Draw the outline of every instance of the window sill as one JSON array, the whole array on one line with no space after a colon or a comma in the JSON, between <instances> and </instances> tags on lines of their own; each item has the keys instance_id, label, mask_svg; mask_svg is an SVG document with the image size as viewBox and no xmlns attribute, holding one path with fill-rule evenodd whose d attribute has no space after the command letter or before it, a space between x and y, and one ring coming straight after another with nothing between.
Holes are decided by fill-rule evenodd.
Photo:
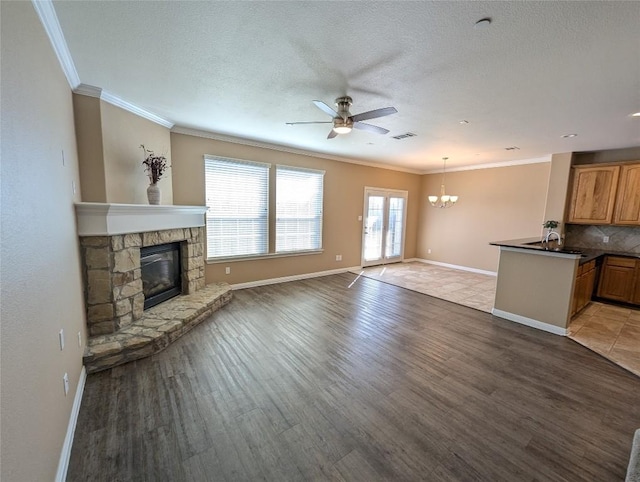
<instances>
[{"instance_id":1,"label":"window sill","mask_svg":"<svg viewBox=\"0 0 640 482\"><path fill-rule=\"evenodd\" d=\"M214 258L207 258L206 263L211 264L227 263L231 262L244 261L260 260L278 258L292 257L312 255L322 254L324 252L323 248L318 250L298 251L293 252L275 253L255 255Z\"/></svg>"}]
</instances>

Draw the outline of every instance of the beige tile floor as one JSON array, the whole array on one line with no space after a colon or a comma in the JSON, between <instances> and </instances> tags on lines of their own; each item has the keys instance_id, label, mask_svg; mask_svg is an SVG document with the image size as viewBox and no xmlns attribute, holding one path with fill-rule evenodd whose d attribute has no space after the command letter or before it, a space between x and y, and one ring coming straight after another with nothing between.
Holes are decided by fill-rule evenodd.
<instances>
[{"instance_id":1,"label":"beige tile floor","mask_svg":"<svg viewBox=\"0 0 640 482\"><path fill-rule=\"evenodd\" d=\"M355 273L405 288L490 313L493 307L495 297L496 277L417 262L408 262L366 268ZM640 310L636 310L597 302L592 303L570 322L568 337L639 376L640 376Z\"/></svg>"},{"instance_id":2,"label":"beige tile floor","mask_svg":"<svg viewBox=\"0 0 640 482\"><path fill-rule=\"evenodd\" d=\"M358 274L385 282L466 306L490 313L493 307L495 296L496 280L495 276L481 274L444 267L417 262L408 262L366 268L361 271L353 271Z\"/></svg>"},{"instance_id":3,"label":"beige tile floor","mask_svg":"<svg viewBox=\"0 0 640 482\"><path fill-rule=\"evenodd\" d=\"M633 309L592 301L579 315L572 320L569 326L569 337L590 349L600 354L637 375L640 376L640 310Z\"/></svg>"}]
</instances>

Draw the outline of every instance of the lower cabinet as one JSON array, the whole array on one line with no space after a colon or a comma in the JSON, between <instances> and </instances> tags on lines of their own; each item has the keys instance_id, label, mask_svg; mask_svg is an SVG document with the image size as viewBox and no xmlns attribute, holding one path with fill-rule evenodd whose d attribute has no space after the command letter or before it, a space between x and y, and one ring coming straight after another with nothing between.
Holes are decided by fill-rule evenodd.
<instances>
[{"instance_id":1,"label":"lower cabinet","mask_svg":"<svg viewBox=\"0 0 640 482\"><path fill-rule=\"evenodd\" d=\"M602 298L629 303L640 303L640 280L636 283L640 269L638 265L637 259L617 256L606 256L603 266L598 291L598 296Z\"/></svg>"},{"instance_id":2,"label":"lower cabinet","mask_svg":"<svg viewBox=\"0 0 640 482\"><path fill-rule=\"evenodd\" d=\"M596 279L596 264L595 259L577 267L578 269L574 291L572 305L571 316L573 316L589 304L593 292Z\"/></svg>"}]
</instances>

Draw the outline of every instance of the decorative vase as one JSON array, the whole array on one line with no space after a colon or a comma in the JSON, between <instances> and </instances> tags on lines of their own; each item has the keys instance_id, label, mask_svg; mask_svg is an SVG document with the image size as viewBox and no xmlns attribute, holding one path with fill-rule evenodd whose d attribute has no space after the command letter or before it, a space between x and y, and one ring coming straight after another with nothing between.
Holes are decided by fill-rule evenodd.
<instances>
[{"instance_id":1,"label":"decorative vase","mask_svg":"<svg viewBox=\"0 0 640 482\"><path fill-rule=\"evenodd\" d=\"M159 205L161 198L161 192L159 186L155 183L151 183L147 189L147 194L148 200L150 205Z\"/></svg>"}]
</instances>

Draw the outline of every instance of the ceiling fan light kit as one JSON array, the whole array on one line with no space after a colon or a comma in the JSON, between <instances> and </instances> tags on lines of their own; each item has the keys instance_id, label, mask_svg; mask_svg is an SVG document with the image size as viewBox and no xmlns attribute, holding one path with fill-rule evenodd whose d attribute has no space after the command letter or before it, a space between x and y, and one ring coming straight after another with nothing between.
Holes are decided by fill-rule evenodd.
<instances>
[{"instance_id":1,"label":"ceiling fan light kit","mask_svg":"<svg viewBox=\"0 0 640 482\"><path fill-rule=\"evenodd\" d=\"M428 200L431 206L438 208L447 208L453 206L458 200L460 196L454 195L447 195L445 191L445 184L446 162L448 158L444 156L443 161L443 172L442 183L440 189L440 196L432 195L428 196Z\"/></svg>"},{"instance_id":2,"label":"ceiling fan light kit","mask_svg":"<svg viewBox=\"0 0 640 482\"><path fill-rule=\"evenodd\" d=\"M337 111L332 108L325 103L319 100L314 100L313 103L321 110L325 113L333 117L333 127L326 139L331 139L341 134L348 134L354 128L380 134L387 134L389 130L381 127L361 122L365 120L382 117L396 113L398 111L393 107L389 107L377 109L354 115L348 111L353 102L351 97L347 96L336 98L335 104L338 109ZM308 121L306 122L288 122L287 125L306 124L315 124L328 123L324 121Z\"/></svg>"}]
</instances>

